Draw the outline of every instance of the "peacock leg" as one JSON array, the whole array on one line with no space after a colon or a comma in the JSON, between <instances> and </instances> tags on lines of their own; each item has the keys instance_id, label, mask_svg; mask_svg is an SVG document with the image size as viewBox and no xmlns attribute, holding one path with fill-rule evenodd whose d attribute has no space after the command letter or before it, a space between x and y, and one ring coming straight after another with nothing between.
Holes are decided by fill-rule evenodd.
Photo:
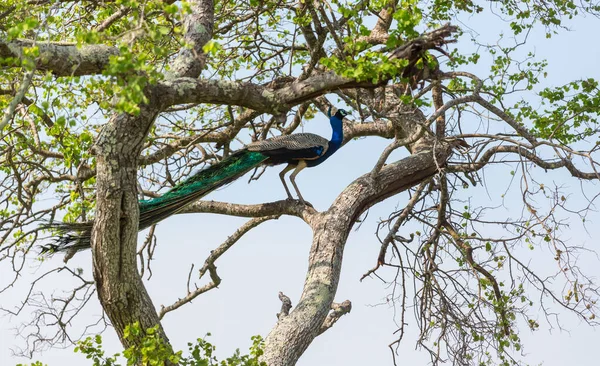
<instances>
[{"instance_id":1,"label":"peacock leg","mask_svg":"<svg viewBox=\"0 0 600 366\"><path fill-rule=\"evenodd\" d=\"M299 199L302 203L306 203L303 198L295 182L295 178L297 174L307 166L306 162L304 160L300 160L294 171L290 176L290 180L294 187L299 198Z\"/></svg>"},{"instance_id":2,"label":"peacock leg","mask_svg":"<svg viewBox=\"0 0 600 366\"><path fill-rule=\"evenodd\" d=\"M293 200L293 198L289 190L285 181L285 174L296 167L296 165L290 164L288 164L279 174L279 176L284 187L286 191L287 195L290 200Z\"/></svg>"}]
</instances>

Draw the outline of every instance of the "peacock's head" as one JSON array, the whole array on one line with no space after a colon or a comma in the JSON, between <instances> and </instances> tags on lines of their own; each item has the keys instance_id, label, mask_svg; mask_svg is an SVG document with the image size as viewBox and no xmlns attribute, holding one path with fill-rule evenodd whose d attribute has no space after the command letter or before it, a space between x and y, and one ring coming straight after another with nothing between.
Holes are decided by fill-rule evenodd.
<instances>
[{"instance_id":1,"label":"peacock's head","mask_svg":"<svg viewBox=\"0 0 600 366\"><path fill-rule=\"evenodd\" d=\"M338 109L334 116L339 117L337 118L342 119L349 114L348 112L343 109ZM332 116L331 112L332 110L332 106L329 106L329 108L327 112L327 115L330 119Z\"/></svg>"},{"instance_id":2,"label":"peacock's head","mask_svg":"<svg viewBox=\"0 0 600 366\"><path fill-rule=\"evenodd\" d=\"M336 113L335 112L335 116L339 118L340 119L342 119L349 114L346 110L342 109L338 109Z\"/></svg>"}]
</instances>

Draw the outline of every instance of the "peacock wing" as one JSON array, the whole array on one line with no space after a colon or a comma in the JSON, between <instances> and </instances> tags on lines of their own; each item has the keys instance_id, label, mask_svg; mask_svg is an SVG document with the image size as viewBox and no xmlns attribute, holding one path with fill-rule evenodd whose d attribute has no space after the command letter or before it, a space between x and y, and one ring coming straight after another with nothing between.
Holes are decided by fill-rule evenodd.
<instances>
[{"instance_id":1,"label":"peacock wing","mask_svg":"<svg viewBox=\"0 0 600 366\"><path fill-rule=\"evenodd\" d=\"M280 136L260 141L253 142L247 146L247 150L261 152L269 156L284 156L290 159L302 159L307 160L319 158L326 152L329 144L328 140L318 135L310 133L300 133L290 135Z\"/></svg>"}]
</instances>

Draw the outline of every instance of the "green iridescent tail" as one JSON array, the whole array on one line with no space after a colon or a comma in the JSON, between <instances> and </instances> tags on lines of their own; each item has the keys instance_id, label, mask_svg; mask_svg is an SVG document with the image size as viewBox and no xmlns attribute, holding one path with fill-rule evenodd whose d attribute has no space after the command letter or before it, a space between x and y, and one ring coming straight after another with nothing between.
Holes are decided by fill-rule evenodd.
<instances>
[{"instance_id":1,"label":"green iridescent tail","mask_svg":"<svg viewBox=\"0 0 600 366\"><path fill-rule=\"evenodd\" d=\"M139 231L147 228L182 210L188 205L214 190L233 181L264 162L269 157L259 152L253 152L246 150L242 150L211 166L198 172L173 188L160 197L149 200L139 201L140 214L139 221ZM59 236L54 243L42 247L42 253L66 252L83 250L91 248L91 240L92 222L85 223L55 223L43 225L46 229L55 229Z\"/></svg>"}]
</instances>

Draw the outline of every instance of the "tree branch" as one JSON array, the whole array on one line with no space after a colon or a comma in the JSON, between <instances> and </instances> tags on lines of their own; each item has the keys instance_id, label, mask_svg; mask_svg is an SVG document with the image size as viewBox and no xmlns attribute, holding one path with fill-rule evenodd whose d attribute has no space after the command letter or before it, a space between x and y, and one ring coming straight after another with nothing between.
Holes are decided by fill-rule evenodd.
<instances>
[{"instance_id":1,"label":"tree branch","mask_svg":"<svg viewBox=\"0 0 600 366\"><path fill-rule=\"evenodd\" d=\"M344 315L350 312L352 307L350 300L346 300L341 303L333 303L331 306L332 311L328 315L319 331L319 335L320 335L329 329Z\"/></svg>"},{"instance_id":2,"label":"tree branch","mask_svg":"<svg viewBox=\"0 0 600 366\"><path fill-rule=\"evenodd\" d=\"M566 158L560 158L559 160L551 161L544 160L534 153L522 146L506 145L501 145L490 148L485 152L478 161L470 163L466 163L458 165L453 165L447 169L450 172L473 172L485 167L496 154L507 153L516 154L525 158L543 169L553 170L565 167L570 172L572 176L587 180L600 179L600 175L595 172L584 172L576 168L571 161Z\"/></svg>"},{"instance_id":3,"label":"tree branch","mask_svg":"<svg viewBox=\"0 0 600 366\"><path fill-rule=\"evenodd\" d=\"M35 60L37 69L41 71L48 71L57 76L73 76L94 75L101 74L109 62L109 58L118 54L118 49L114 47L103 45L91 45L79 47L74 44L65 44L41 42L37 41L35 44L39 49L39 57ZM0 58L15 58L22 59L24 55L23 49L34 45L34 41L30 40L17 40L8 42L0 38Z\"/></svg>"},{"instance_id":4,"label":"tree branch","mask_svg":"<svg viewBox=\"0 0 600 366\"><path fill-rule=\"evenodd\" d=\"M219 286L221 282L221 279L218 275L216 271L216 266L213 264L209 264L206 268L209 272L212 281L200 288L197 288L193 291L188 293L184 298L178 300L171 305L167 306L161 306L161 309L159 313L159 319L162 319L169 312L173 311L182 306L192 301L194 298Z\"/></svg>"},{"instance_id":5,"label":"tree branch","mask_svg":"<svg viewBox=\"0 0 600 366\"><path fill-rule=\"evenodd\" d=\"M288 82L286 86L275 88L244 82L233 82L221 80L199 80L188 78L181 78L160 83L156 86L163 109L176 104L193 103L205 103L237 105L268 113L275 114L286 112L292 107L337 89L358 88L372 88L385 84L387 80L377 84L366 81L359 81L340 76L332 71L321 71L301 81L296 80ZM448 38L458 31L456 27L447 24L409 42L390 53L389 59L400 58L415 62L421 58L426 51L454 41Z\"/></svg>"},{"instance_id":6,"label":"tree branch","mask_svg":"<svg viewBox=\"0 0 600 366\"><path fill-rule=\"evenodd\" d=\"M312 207L305 205L298 201L280 200L280 201L251 205L236 204L216 201L199 201L186 207L186 208L179 213L210 213L244 217L260 217L278 215L287 215L299 217L309 224L318 212Z\"/></svg>"},{"instance_id":7,"label":"tree branch","mask_svg":"<svg viewBox=\"0 0 600 366\"><path fill-rule=\"evenodd\" d=\"M183 298L178 300L171 305L167 306L162 306L159 314L159 318L162 319L164 315L190 302L198 296L218 286L221 281L216 272L215 261L228 250L244 235L252 229L266 221L279 218L279 216L268 216L250 220L237 230L218 247L212 251L205 261L205 263L199 271L199 278L203 277L207 271L209 271L212 282L200 288L196 287L194 291L188 291L188 294Z\"/></svg>"},{"instance_id":8,"label":"tree branch","mask_svg":"<svg viewBox=\"0 0 600 366\"><path fill-rule=\"evenodd\" d=\"M198 77L205 66L207 56L203 50L203 48L211 39L213 35L214 19L214 4L213 0L194 0L189 2L191 7L192 12L186 16L183 22L184 30L184 43L189 47L182 47L178 56L173 62L171 66L174 75L180 77Z\"/></svg>"}]
</instances>

